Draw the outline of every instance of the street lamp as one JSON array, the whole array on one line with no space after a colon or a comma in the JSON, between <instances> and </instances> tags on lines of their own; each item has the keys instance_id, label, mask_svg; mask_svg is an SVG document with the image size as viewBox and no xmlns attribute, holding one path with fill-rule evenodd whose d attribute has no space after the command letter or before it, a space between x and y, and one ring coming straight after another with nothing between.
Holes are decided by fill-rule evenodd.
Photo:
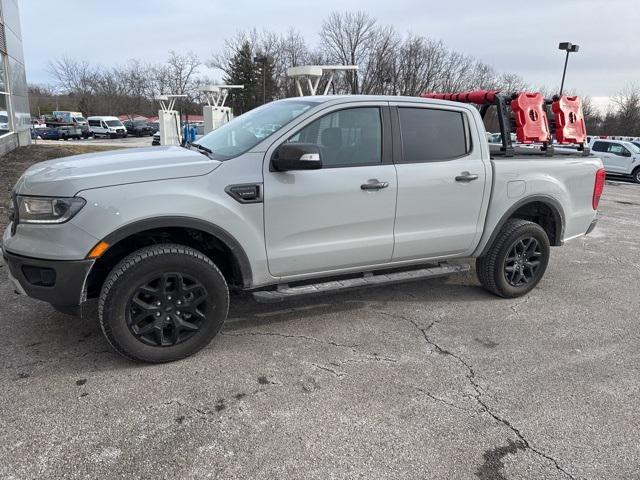
<instances>
[{"instance_id":1,"label":"street lamp","mask_svg":"<svg viewBox=\"0 0 640 480\"><path fill-rule=\"evenodd\" d=\"M566 54L564 66L562 78L560 90L560 96L562 96L567 66L569 55L572 52L579 52L579 45L568 42L560 42L558 48L562 50L566 51Z\"/></svg>"},{"instance_id":2,"label":"street lamp","mask_svg":"<svg viewBox=\"0 0 640 480\"><path fill-rule=\"evenodd\" d=\"M264 105L266 102L266 64L268 60L267 56L262 55L260 56L254 56L254 62L257 63L261 63L262 65L263 86L262 84L263 101L262 104Z\"/></svg>"}]
</instances>

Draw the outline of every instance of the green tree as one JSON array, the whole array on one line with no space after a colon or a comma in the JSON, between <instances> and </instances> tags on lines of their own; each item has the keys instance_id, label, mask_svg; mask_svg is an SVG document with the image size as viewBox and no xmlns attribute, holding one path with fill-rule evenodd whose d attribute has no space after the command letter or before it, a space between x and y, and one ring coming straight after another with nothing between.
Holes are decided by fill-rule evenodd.
<instances>
[{"instance_id":1,"label":"green tree","mask_svg":"<svg viewBox=\"0 0 640 480\"><path fill-rule=\"evenodd\" d=\"M265 103L272 101L278 96L278 87L275 77L275 64L273 58L256 52L249 41L244 41L236 51L229 61L225 69L228 73L224 80L228 84L237 84L244 85L244 89L233 92L229 102L234 110L234 114L239 115Z\"/></svg>"},{"instance_id":2,"label":"green tree","mask_svg":"<svg viewBox=\"0 0 640 480\"><path fill-rule=\"evenodd\" d=\"M257 97L257 87L258 67L253 60L253 55L250 42L244 42L239 49L231 59L228 71L228 76L224 79L225 83L230 84L244 85L244 89L233 92L230 103L236 116L248 111L258 106Z\"/></svg>"}]
</instances>

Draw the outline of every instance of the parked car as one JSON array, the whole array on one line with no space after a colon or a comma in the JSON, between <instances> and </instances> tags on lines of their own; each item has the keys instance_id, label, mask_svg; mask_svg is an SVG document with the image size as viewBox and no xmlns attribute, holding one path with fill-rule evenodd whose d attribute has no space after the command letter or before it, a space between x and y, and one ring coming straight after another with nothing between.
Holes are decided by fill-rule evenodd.
<instances>
[{"instance_id":1,"label":"parked car","mask_svg":"<svg viewBox=\"0 0 640 480\"><path fill-rule=\"evenodd\" d=\"M138 137L146 136L150 136L154 133L153 129L149 126L147 122L143 121L138 121L131 120L123 122L128 134L134 135Z\"/></svg>"},{"instance_id":2,"label":"parked car","mask_svg":"<svg viewBox=\"0 0 640 480\"><path fill-rule=\"evenodd\" d=\"M159 131L155 133L154 133L152 137L152 146L159 146L161 142L161 136Z\"/></svg>"},{"instance_id":3,"label":"parked car","mask_svg":"<svg viewBox=\"0 0 640 480\"><path fill-rule=\"evenodd\" d=\"M95 137L102 136L113 138L123 137L127 137L127 131L125 127L117 117L109 116L93 116L87 118L90 133Z\"/></svg>"},{"instance_id":4,"label":"parked car","mask_svg":"<svg viewBox=\"0 0 640 480\"><path fill-rule=\"evenodd\" d=\"M152 363L181 359L205 347L220 330L229 310L229 289L249 290L258 301L277 301L298 295L427 278L468 270L465 259L474 259L479 280L489 292L504 297L518 297L531 291L545 274L551 248L589 233L594 228L605 176L600 159L580 153L553 157L491 154L479 111L472 105L415 98L375 96L319 97L278 100L239 116L186 148L173 146L91 154L48 161L46 170L37 164L26 171L12 191L13 214L3 237L3 253L10 279L17 291L56 305L59 310L77 312L88 299L97 298L100 327L109 343L123 356ZM279 125L272 133L257 137L267 124Z\"/></svg>"},{"instance_id":5,"label":"parked car","mask_svg":"<svg viewBox=\"0 0 640 480\"><path fill-rule=\"evenodd\" d=\"M629 177L636 183L640 183L640 146L630 142L620 140L598 139L592 139L590 147L593 154L601 158L607 173Z\"/></svg>"},{"instance_id":6,"label":"parked car","mask_svg":"<svg viewBox=\"0 0 640 480\"><path fill-rule=\"evenodd\" d=\"M44 128L40 128L34 133L43 140L60 140L60 133L58 129L50 127L46 127Z\"/></svg>"}]
</instances>

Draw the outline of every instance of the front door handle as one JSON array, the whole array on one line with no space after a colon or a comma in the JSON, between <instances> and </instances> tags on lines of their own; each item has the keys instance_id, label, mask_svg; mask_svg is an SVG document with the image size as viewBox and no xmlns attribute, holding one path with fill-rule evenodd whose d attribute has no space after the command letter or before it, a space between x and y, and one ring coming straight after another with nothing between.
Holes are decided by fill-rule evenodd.
<instances>
[{"instance_id":1,"label":"front door handle","mask_svg":"<svg viewBox=\"0 0 640 480\"><path fill-rule=\"evenodd\" d=\"M389 186L389 182L381 182L376 179L371 179L366 183L361 185L361 189L364 190L378 190L386 188Z\"/></svg>"},{"instance_id":2,"label":"front door handle","mask_svg":"<svg viewBox=\"0 0 640 480\"><path fill-rule=\"evenodd\" d=\"M479 178L479 175L475 174L471 174L470 172L466 171L461 173L461 175L455 177L456 182L470 182Z\"/></svg>"}]
</instances>

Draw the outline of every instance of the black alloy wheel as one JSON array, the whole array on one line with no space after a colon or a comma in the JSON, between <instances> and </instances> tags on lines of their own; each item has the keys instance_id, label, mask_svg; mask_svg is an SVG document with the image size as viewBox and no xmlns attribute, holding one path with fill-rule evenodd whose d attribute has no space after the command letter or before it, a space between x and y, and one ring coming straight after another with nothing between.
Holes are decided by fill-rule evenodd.
<instances>
[{"instance_id":1,"label":"black alloy wheel","mask_svg":"<svg viewBox=\"0 0 640 480\"><path fill-rule=\"evenodd\" d=\"M228 313L229 295L227 280L210 258L199 251L187 246L176 244L154 244L134 251L124 258L111 270L102 287L98 304L99 323L106 339L117 352L130 359L153 363L160 363L178 360L193 354L207 345L220 331Z\"/></svg>"},{"instance_id":2,"label":"black alloy wheel","mask_svg":"<svg viewBox=\"0 0 640 480\"><path fill-rule=\"evenodd\" d=\"M505 261L504 273L509 284L515 287L520 287L535 281L541 264L540 258L542 255L540 244L536 238L529 236L517 240L510 248Z\"/></svg>"},{"instance_id":3,"label":"black alloy wheel","mask_svg":"<svg viewBox=\"0 0 640 480\"><path fill-rule=\"evenodd\" d=\"M476 271L480 282L485 289L494 294L506 298L514 298L524 295L533 289L537 285L544 275L550 258L550 245L549 238L546 232L540 225L527 220L514 218L507 220L497 234L494 240L483 255L476 259Z\"/></svg>"},{"instance_id":4,"label":"black alloy wheel","mask_svg":"<svg viewBox=\"0 0 640 480\"><path fill-rule=\"evenodd\" d=\"M207 319L207 313L210 308L216 308L212 304L206 289L199 281L188 275L178 272L169 272L145 282L136 289L129 302L127 314L127 323L133 335L142 342L148 345L163 347L178 345L193 336Z\"/></svg>"}]
</instances>

